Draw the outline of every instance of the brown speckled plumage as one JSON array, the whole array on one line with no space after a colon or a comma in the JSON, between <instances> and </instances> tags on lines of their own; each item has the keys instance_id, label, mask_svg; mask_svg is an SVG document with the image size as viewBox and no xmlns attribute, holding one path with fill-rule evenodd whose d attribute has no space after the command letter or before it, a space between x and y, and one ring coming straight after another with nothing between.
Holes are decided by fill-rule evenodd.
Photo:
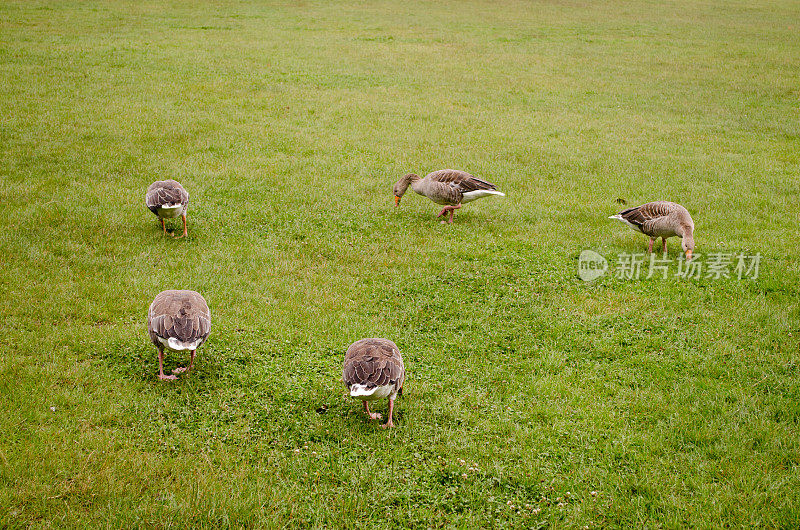
<instances>
[{"instance_id":1,"label":"brown speckled plumage","mask_svg":"<svg viewBox=\"0 0 800 530\"><path fill-rule=\"evenodd\" d=\"M179 212L186 213L188 207L189 195L180 183L171 179L153 182L148 188L146 195L146 205L154 214L160 217L161 210L165 205L181 204L184 208Z\"/></svg>"},{"instance_id":2,"label":"brown speckled plumage","mask_svg":"<svg viewBox=\"0 0 800 530\"><path fill-rule=\"evenodd\" d=\"M398 347L390 340L378 338L360 339L351 345L346 352L343 371L343 380L348 389L353 385L359 384L364 385L368 388L393 384L395 392L401 393L405 375L403 360Z\"/></svg>"},{"instance_id":3,"label":"brown speckled plumage","mask_svg":"<svg viewBox=\"0 0 800 530\"><path fill-rule=\"evenodd\" d=\"M194 343L200 339L200 344L206 340L210 333L211 322L209 308L204 298L199 293L189 290L167 290L158 294L150 306L148 314L148 329L151 340L158 348L163 348L163 344L159 341L159 337L165 340L172 338L184 343Z\"/></svg>"}]
</instances>

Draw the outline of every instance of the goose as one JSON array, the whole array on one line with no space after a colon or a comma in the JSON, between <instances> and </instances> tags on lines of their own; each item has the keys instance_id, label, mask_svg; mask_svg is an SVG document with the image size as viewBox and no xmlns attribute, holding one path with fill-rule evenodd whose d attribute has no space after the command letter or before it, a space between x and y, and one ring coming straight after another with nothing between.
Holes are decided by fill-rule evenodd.
<instances>
[{"instance_id":1,"label":"goose","mask_svg":"<svg viewBox=\"0 0 800 530\"><path fill-rule=\"evenodd\" d=\"M627 209L609 217L611 219L619 220L633 229L641 232L650 237L648 253L652 253L655 239L662 237L662 252L667 253L667 238L674 236L682 237L682 248L686 255L686 260L691 260L695 245L693 237L694 225L693 219L686 208L677 203L665 201L657 201L644 204L637 207Z\"/></svg>"},{"instance_id":2,"label":"goose","mask_svg":"<svg viewBox=\"0 0 800 530\"><path fill-rule=\"evenodd\" d=\"M381 414L370 412L368 402L388 397L389 401L388 421L381 427L386 428L394 427L393 418L394 401L397 395L401 394L405 376L404 364L398 347L390 340L379 338L367 338L355 342L349 346L345 356L342 379L349 391L351 397L362 400L365 412L373 420L381 418Z\"/></svg>"},{"instance_id":3,"label":"goose","mask_svg":"<svg viewBox=\"0 0 800 530\"><path fill-rule=\"evenodd\" d=\"M150 305L148 315L148 329L151 340L158 350L159 364L159 379L164 380L177 380L176 374L190 371L194 363L196 350L205 342L209 335L211 325L209 308L203 296L197 292L189 290L165 290L158 294ZM191 351L191 359L188 368L179 367L173 370L172 375L165 375L163 369L164 348L177 352Z\"/></svg>"},{"instance_id":4,"label":"goose","mask_svg":"<svg viewBox=\"0 0 800 530\"><path fill-rule=\"evenodd\" d=\"M183 235L178 237L186 237L187 233L186 219L188 206L189 197L188 193L181 184L174 180L170 179L162 181L157 181L153 183L148 187L146 195L146 205L153 213L159 217L165 236L166 232L164 219L171 218L182 217L183 225Z\"/></svg>"},{"instance_id":5,"label":"goose","mask_svg":"<svg viewBox=\"0 0 800 530\"><path fill-rule=\"evenodd\" d=\"M424 179L413 173L407 174L394 184L393 189L396 207L400 206L400 201L409 186L418 194L426 196L435 203L445 205L437 217L445 216L449 211L449 219L440 221L444 223L453 223L454 211L461 208L463 204L485 197L492 196L504 197L505 194L497 190L495 185L463 171L448 169L442 169L428 174Z\"/></svg>"}]
</instances>

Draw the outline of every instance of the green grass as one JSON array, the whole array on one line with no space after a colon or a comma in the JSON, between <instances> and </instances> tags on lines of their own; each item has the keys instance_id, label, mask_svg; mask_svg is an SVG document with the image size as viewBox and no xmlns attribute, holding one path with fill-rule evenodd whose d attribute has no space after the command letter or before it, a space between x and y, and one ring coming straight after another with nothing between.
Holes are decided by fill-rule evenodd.
<instances>
[{"instance_id":1,"label":"green grass","mask_svg":"<svg viewBox=\"0 0 800 530\"><path fill-rule=\"evenodd\" d=\"M800 6L794 1L749 2L227 2L3 2L0 6L0 488L0 527L472 527L800 527L799 230L800 215ZM697 252L762 253L760 276L747 280L578 280L577 257L587 247L610 257L645 250L646 238L608 220L619 197L632 205L656 199L681 201L695 216ZM197 371L173 384L157 381L157 358L146 334L146 309L159 290L188 287L204 294L212 310L212 336L198 354ZM351 342L370 335L391 338L401 347L409 374L392 432L365 421L339 381L344 351ZM407 171L422 174L444 167L464 169L498 184L508 197L468 204L449 227L435 222L436 205L411 193L395 211L390 185ZM188 239L167 239L143 202L146 186L163 177L179 179L191 193Z\"/></svg>"}]
</instances>

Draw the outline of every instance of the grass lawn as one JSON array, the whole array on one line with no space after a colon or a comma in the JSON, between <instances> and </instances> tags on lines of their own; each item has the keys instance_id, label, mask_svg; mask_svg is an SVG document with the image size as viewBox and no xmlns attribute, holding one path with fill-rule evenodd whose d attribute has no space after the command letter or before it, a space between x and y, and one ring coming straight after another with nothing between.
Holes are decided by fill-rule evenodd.
<instances>
[{"instance_id":1,"label":"grass lawn","mask_svg":"<svg viewBox=\"0 0 800 530\"><path fill-rule=\"evenodd\" d=\"M800 527L800 256L800 4L793 1L299 2L6 1L0 11L0 527L590 527ZM630 279L607 275L588 284L577 277L579 254L589 248L608 258L646 250L647 238L606 218L624 208L617 198L631 206L654 200L680 201L695 217L697 253L761 254L759 277ZM196 289L208 299L213 321L211 338L199 352L195 372L173 383L157 381L157 354L146 333L147 308L159 290ZM340 382L343 353L353 340L374 336L390 338L402 349L408 374L391 432L367 421ZM410 192L395 210L390 186L407 171L423 174L442 168L463 169L494 183L508 195L465 205L451 227L437 223L438 206ZM191 193L188 239L167 239L143 200L149 183L175 177ZM680 255L679 242L671 239L670 257ZM168 368L187 360L171 353Z\"/></svg>"}]
</instances>

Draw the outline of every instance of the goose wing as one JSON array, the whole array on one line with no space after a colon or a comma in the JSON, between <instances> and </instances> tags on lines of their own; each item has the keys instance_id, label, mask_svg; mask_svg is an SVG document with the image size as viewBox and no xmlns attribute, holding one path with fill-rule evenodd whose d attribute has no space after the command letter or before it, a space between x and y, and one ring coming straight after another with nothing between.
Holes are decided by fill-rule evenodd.
<instances>
[{"instance_id":1,"label":"goose wing","mask_svg":"<svg viewBox=\"0 0 800 530\"><path fill-rule=\"evenodd\" d=\"M158 346L159 344L158 337L166 340L173 338L182 342L191 343L199 340L203 342L209 337L211 325L210 311L204 298L198 292L185 290L167 290L158 294L150 306L148 314L148 330L152 341Z\"/></svg>"},{"instance_id":2,"label":"goose wing","mask_svg":"<svg viewBox=\"0 0 800 530\"><path fill-rule=\"evenodd\" d=\"M463 194L473 191L484 190L497 190L496 185L476 177L464 171L448 169L444 169L430 173L426 178L432 181L447 185L456 189Z\"/></svg>"},{"instance_id":3,"label":"goose wing","mask_svg":"<svg viewBox=\"0 0 800 530\"><path fill-rule=\"evenodd\" d=\"M179 204L184 205L188 204L189 196L187 191L183 188L181 184L174 180L166 180L164 181L157 181L149 186L146 195L146 204L149 209L155 213L162 207L169 204Z\"/></svg>"},{"instance_id":4,"label":"goose wing","mask_svg":"<svg viewBox=\"0 0 800 530\"><path fill-rule=\"evenodd\" d=\"M618 216L646 234L651 234L658 223L667 217L675 213L681 207L675 203L664 201L657 201L648 203L619 212Z\"/></svg>"},{"instance_id":5,"label":"goose wing","mask_svg":"<svg viewBox=\"0 0 800 530\"><path fill-rule=\"evenodd\" d=\"M402 387L405 376L404 364L398 347L391 340L374 338L360 340L352 344L348 349L345 358L343 373L343 381L347 387L357 384L364 385L368 387L383 386L391 384L399 391Z\"/></svg>"}]
</instances>

